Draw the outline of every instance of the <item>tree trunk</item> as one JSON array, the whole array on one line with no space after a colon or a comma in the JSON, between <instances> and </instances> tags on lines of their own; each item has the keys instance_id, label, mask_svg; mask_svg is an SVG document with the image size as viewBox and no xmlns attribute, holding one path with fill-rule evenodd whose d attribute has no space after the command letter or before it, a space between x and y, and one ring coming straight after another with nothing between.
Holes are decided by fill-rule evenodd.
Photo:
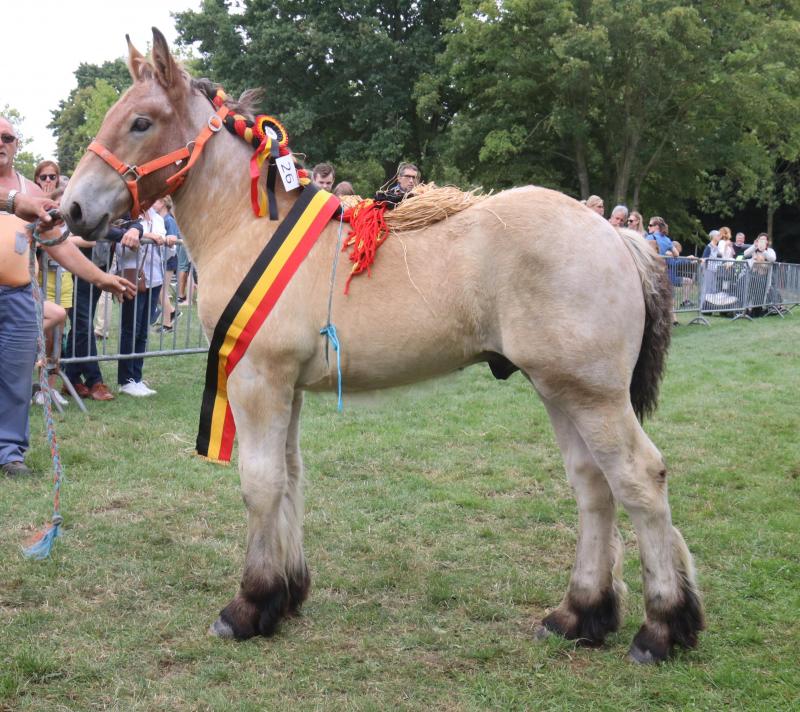
<instances>
[{"instance_id":1,"label":"tree trunk","mask_svg":"<svg viewBox=\"0 0 800 712\"><path fill-rule=\"evenodd\" d=\"M585 148L582 139L576 137L575 144L575 155L577 176L579 183L581 198L584 200L590 196L588 168L586 163Z\"/></svg>"},{"instance_id":2,"label":"tree trunk","mask_svg":"<svg viewBox=\"0 0 800 712\"><path fill-rule=\"evenodd\" d=\"M639 131L631 130L627 138L623 156L618 168L618 172L616 178L614 192L614 204L626 204L627 193L631 178L634 161L638 147L640 136ZM637 194L633 204L638 206L638 183L637 186Z\"/></svg>"}]
</instances>

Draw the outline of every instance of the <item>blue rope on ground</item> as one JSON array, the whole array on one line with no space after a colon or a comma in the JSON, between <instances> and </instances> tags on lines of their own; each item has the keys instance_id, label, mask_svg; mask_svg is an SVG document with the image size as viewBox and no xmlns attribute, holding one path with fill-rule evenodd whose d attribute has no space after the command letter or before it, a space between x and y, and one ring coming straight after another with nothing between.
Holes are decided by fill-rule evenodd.
<instances>
[{"instance_id":1,"label":"blue rope on ground","mask_svg":"<svg viewBox=\"0 0 800 712\"><path fill-rule=\"evenodd\" d=\"M329 366L329 357L328 344L332 345L337 357L337 372L338 382L337 386L338 398L337 411L343 412L342 381L340 344L335 326L331 321L333 294L335 283L336 270L340 251L343 227L343 217L344 211L340 210L340 217L336 248L331 275L328 305L328 316L326 326L320 330L320 334L326 336L325 356L326 362Z\"/></svg>"},{"instance_id":2,"label":"blue rope on ground","mask_svg":"<svg viewBox=\"0 0 800 712\"><path fill-rule=\"evenodd\" d=\"M52 413L52 400L46 365L45 343L43 331L43 296L35 276L35 250L30 249L30 272L35 304L38 328L37 345L37 360L40 365L40 388L44 395L45 400L43 409L48 442L50 446L54 473L54 494L53 513L50 524L32 538L27 546L22 548L23 556L39 560L47 558L51 552L55 539L60 536L63 519L60 513L60 495L63 478L63 469ZM35 227L33 231L35 240L46 245L53 244L53 241L44 241L39 238Z\"/></svg>"}]
</instances>

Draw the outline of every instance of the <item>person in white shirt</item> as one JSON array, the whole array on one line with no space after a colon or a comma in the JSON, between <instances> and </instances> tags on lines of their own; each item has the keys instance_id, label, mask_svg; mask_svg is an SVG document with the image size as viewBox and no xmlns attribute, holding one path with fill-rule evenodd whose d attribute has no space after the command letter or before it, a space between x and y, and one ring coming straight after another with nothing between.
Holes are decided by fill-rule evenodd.
<instances>
[{"instance_id":1,"label":"person in white shirt","mask_svg":"<svg viewBox=\"0 0 800 712\"><path fill-rule=\"evenodd\" d=\"M152 206L140 218L143 228L143 234L135 247L129 248L118 245L116 251L118 268L124 277L138 286L138 292L134 302L123 302L121 317L120 354L146 353L151 311L158 304L163 281L163 271L160 247L165 242L166 232L164 220ZM138 397L154 395L156 391L150 388L142 379L144 358L119 359L117 378L120 393Z\"/></svg>"}]
</instances>

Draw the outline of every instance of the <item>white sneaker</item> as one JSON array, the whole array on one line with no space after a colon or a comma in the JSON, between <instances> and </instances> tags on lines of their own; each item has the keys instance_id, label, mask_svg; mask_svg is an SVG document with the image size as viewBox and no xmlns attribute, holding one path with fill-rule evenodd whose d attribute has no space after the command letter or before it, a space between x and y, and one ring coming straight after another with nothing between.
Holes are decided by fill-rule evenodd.
<instances>
[{"instance_id":1,"label":"white sneaker","mask_svg":"<svg viewBox=\"0 0 800 712\"><path fill-rule=\"evenodd\" d=\"M44 405L45 401L45 397L43 392L40 390L35 393L33 400L34 404L39 405Z\"/></svg>"},{"instance_id":2,"label":"white sneaker","mask_svg":"<svg viewBox=\"0 0 800 712\"><path fill-rule=\"evenodd\" d=\"M141 382L137 382L130 378L127 382L119 387L119 392L136 397L144 397L151 394L149 392L145 392L143 384Z\"/></svg>"},{"instance_id":3,"label":"white sneaker","mask_svg":"<svg viewBox=\"0 0 800 712\"><path fill-rule=\"evenodd\" d=\"M158 392L155 390L150 388L144 381L140 381L139 384L141 390L143 394L147 396L154 395Z\"/></svg>"}]
</instances>

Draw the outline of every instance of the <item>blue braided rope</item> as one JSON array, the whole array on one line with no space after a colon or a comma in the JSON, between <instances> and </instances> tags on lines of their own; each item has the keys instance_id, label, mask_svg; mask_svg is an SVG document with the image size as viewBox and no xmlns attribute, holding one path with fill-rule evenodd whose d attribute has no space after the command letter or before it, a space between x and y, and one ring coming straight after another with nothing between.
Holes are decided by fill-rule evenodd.
<instances>
[{"instance_id":1,"label":"blue braided rope","mask_svg":"<svg viewBox=\"0 0 800 712\"><path fill-rule=\"evenodd\" d=\"M61 461L52 412L52 399L48 379L43 328L43 296L35 276L35 249L30 249L29 266L38 326L37 343L37 361L41 366L39 372L40 389L44 394L45 401L43 410L47 437L51 452L54 474L54 496L53 513L50 524L36 536L32 544L22 549L24 557L40 560L47 558L57 537L61 536L61 526L64 520L60 513L60 495L63 478L63 466ZM46 245L51 241L38 240L38 233L34 228L34 239ZM57 241L63 241L63 237Z\"/></svg>"},{"instance_id":2,"label":"blue braided rope","mask_svg":"<svg viewBox=\"0 0 800 712\"><path fill-rule=\"evenodd\" d=\"M326 364L329 365L329 353L328 346L332 345L337 357L337 386L338 398L337 411L343 412L341 357L340 344L335 326L331 321L333 296L335 284L335 279L341 244L343 228L343 219L344 211L340 209L339 224L337 239L336 250L334 257L330 282L327 321L326 326L320 330L320 334L326 336L325 354Z\"/></svg>"}]
</instances>

